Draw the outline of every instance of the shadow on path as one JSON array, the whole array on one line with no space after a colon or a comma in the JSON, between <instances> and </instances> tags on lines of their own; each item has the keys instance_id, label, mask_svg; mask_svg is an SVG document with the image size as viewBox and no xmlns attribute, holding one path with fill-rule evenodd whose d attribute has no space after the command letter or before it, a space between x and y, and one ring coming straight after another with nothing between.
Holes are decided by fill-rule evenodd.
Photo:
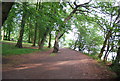
<instances>
[{"instance_id":1,"label":"shadow on path","mask_svg":"<svg viewBox=\"0 0 120 81\"><path fill-rule=\"evenodd\" d=\"M109 79L114 78L115 75L116 74L106 69L106 67L98 63L94 60L87 56L79 52L66 48L62 48L59 53L58 53L53 56L51 54L52 50L50 50L42 52L38 52L29 54L17 55L8 57L4 57L3 60L3 72L2 70L3 75L3 79Z\"/></svg>"}]
</instances>

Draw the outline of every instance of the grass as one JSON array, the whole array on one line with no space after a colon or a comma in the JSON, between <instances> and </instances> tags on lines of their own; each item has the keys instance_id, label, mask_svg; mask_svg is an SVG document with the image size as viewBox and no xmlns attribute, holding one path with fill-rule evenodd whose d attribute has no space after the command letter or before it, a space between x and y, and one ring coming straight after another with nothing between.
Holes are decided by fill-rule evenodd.
<instances>
[{"instance_id":1,"label":"grass","mask_svg":"<svg viewBox=\"0 0 120 81\"><path fill-rule=\"evenodd\" d=\"M19 48L15 47L15 45L16 43L12 41L8 42L10 41L1 41L3 42L2 47L2 56L7 56L16 55L27 54L39 51L45 51L49 49L50 48L44 48L40 50L40 49L24 48ZM31 45L26 43L25 45L23 42L23 46L27 47L31 47ZM14 45L14 43L15 43L15 44Z\"/></svg>"},{"instance_id":2,"label":"grass","mask_svg":"<svg viewBox=\"0 0 120 81\"><path fill-rule=\"evenodd\" d=\"M106 65L105 64L97 55L93 54L83 53L88 56L89 56L94 59L102 65Z\"/></svg>"},{"instance_id":3,"label":"grass","mask_svg":"<svg viewBox=\"0 0 120 81\"><path fill-rule=\"evenodd\" d=\"M117 73L117 77L116 75L112 76L115 78L119 77L120 79L120 66L117 66L117 65L113 67L106 67L107 69L116 73ZM100 63L100 65L106 66L106 63L107 63L109 63L109 62L108 60L105 64L105 62L104 62L99 58L97 57L99 56L94 55L90 54L92 55L85 53L84 54L88 56L89 56L94 59L98 62Z\"/></svg>"},{"instance_id":4,"label":"grass","mask_svg":"<svg viewBox=\"0 0 120 81\"><path fill-rule=\"evenodd\" d=\"M37 51L41 51L37 49L33 49L23 48L18 48L11 44L2 44L2 55L5 56L16 55L20 54L24 54L31 53Z\"/></svg>"},{"instance_id":5,"label":"grass","mask_svg":"<svg viewBox=\"0 0 120 81\"><path fill-rule=\"evenodd\" d=\"M17 42L18 41L10 41L4 40L1 42L6 43L10 43L15 45ZM22 42L23 46L28 47L32 46L32 43L23 42L23 44Z\"/></svg>"},{"instance_id":6,"label":"grass","mask_svg":"<svg viewBox=\"0 0 120 81\"><path fill-rule=\"evenodd\" d=\"M120 78L120 65L115 65L111 67L110 66L110 70L114 71L114 72L118 75L116 76Z\"/></svg>"}]
</instances>

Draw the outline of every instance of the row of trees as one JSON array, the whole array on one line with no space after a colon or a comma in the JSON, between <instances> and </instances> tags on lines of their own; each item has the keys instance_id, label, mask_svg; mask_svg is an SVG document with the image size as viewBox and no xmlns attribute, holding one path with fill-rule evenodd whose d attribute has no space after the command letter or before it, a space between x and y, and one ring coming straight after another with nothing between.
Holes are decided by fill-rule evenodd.
<instances>
[{"instance_id":1,"label":"row of trees","mask_svg":"<svg viewBox=\"0 0 120 81\"><path fill-rule=\"evenodd\" d=\"M97 51L99 53L98 56L100 59L103 55L103 61L106 62L107 60L108 55L112 52L117 52L117 56L114 62L112 63L116 63L116 61L118 65L120 60L119 53L119 45L120 37L119 39L120 33L120 19L119 21L120 15L120 7L118 6L114 6L115 3L105 2L97 2L94 6L90 4L84 7L89 8L89 7L92 9L89 9L87 14L83 13L80 15L81 14L77 14L75 18L75 22L74 22L78 30L79 31L75 34L78 34L76 41L72 42L75 44L71 46L75 47L72 49L76 49L76 47L81 51L87 50L89 54L90 53L95 53L96 55ZM102 45L102 47L100 50L100 46Z\"/></svg>"},{"instance_id":2,"label":"row of trees","mask_svg":"<svg viewBox=\"0 0 120 81\"><path fill-rule=\"evenodd\" d=\"M96 54L99 52L98 56L100 59L103 55L104 57L104 61L106 61L108 56L111 52L117 52L117 56L114 62L112 63L117 64L119 64L120 58L120 48L119 44L120 40L119 41L120 31L120 7L118 6L114 6L115 2L103 2L97 1L92 2L92 0L89 1L82 4L76 1L72 2L57 2L51 3L53 2L46 3L42 2L44 3L38 1L34 3L32 2L25 2L11 3L3 3L3 14L5 13L5 15L3 15L3 25L2 31L4 31L2 40L3 39L8 40L17 40L16 48L17 47L22 48L22 41L26 41L34 44L31 46L35 46L38 45L40 50L44 47L46 40L48 44L49 49L51 46L51 41L54 40L54 48L53 52L55 53L59 51L59 44L60 38L62 38L66 32L67 33L69 30L73 30L72 29L71 25L74 25L77 30L76 34L78 38L70 43L71 48L76 49L78 47L79 51L83 51L87 50L88 52L89 53ZM9 11L9 15L8 17L8 13ZM9 6L8 5L4 4L9 4ZM10 7L7 9L5 8Z\"/></svg>"}]
</instances>

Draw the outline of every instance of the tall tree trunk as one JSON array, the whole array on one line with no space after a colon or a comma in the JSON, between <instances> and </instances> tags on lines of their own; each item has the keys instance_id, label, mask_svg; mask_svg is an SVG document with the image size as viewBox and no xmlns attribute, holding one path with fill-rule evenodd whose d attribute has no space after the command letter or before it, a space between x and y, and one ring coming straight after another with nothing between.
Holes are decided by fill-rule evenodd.
<instances>
[{"instance_id":1,"label":"tall tree trunk","mask_svg":"<svg viewBox=\"0 0 120 81\"><path fill-rule=\"evenodd\" d=\"M75 41L74 49L75 51L77 44L78 40Z\"/></svg>"},{"instance_id":2,"label":"tall tree trunk","mask_svg":"<svg viewBox=\"0 0 120 81\"><path fill-rule=\"evenodd\" d=\"M8 34L8 41L10 41L10 33L11 31L9 29Z\"/></svg>"},{"instance_id":3,"label":"tall tree trunk","mask_svg":"<svg viewBox=\"0 0 120 81\"><path fill-rule=\"evenodd\" d=\"M107 42L107 41L110 37L112 34L111 35L112 30L108 31L108 33L106 35L105 40L103 44L103 46L98 57L101 58L105 49Z\"/></svg>"},{"instance_id":4,"label":"tall tree trunk","mask_svg":"<svg viewBox=\"0 0 120 81\"><path fill-rule=\"evenodd\" d=\"M53 53L57 53L59 50L59 46L58 41L59 43L58 37L56 37L55 40Z\"/></svg>"},{"instance_id":5,"label":"tall tree trunk","mask_svg":"<svg viewBox=\"0 0 120 81\"><path fill-rule=\"evenodd\" d=\"M39 49L42 49L44 45L44 43L46 39L47 35L49 32L49 28L47 28L45 32L46 33L44 33L39 45Z\"/></svg>"},{"instance_id":6,"label":"tall tree trunk","mask_svg":"<svg viewBox=\"0 0 120 81\"><path fill-rule=\"evenodd\" d=\"M50 31L49 36L48 48L51 48L51 36L52 38L51 33Z\"/></svg>"},{"instance_id":7,"label":"tall tree trunk","mask_svg":"<svg viewBox=\"0 0 120 81\"><path fill-rule=\"evenodd\" d=\"M59 49L59 43L58 45L60 33L59 31L55 38L54 48L53 53L57 53Z\"/></svg>"},{"instance_id":8,"label":"tall tree trunk","mask_svg":"<svg viewBox=\"0 0 120 81\"><path fill-rule=\"evenodd\" d=\"M53 53L57 53L59 50L59 39L63 36L65 32L61 34L59 31L55 38L54 48Z\"/></svg>"},{"instance_id":9,"label":"tall tree trunk","mask_svg":"<svg viewBox=\"0 0 120 81\"><path fill-rule=\"evenodd\" d=\"M63 36L65 32L61 34L61 31L59 31L55 38L54 46L53 53L57 53L59 50L59 39ZM69 20L70 20L73 15L77 10L77 6L70 14L67 18L66 17L64 21L65 23Z\"/></svg>"},{"instance_id":10,"label":"tall tree trunk","mask_svg":"<svg viewBox=\"0 0 120 81\"><path fill-rule=\"evenodd\" d=\"M39 28L39 33L38 42L38 46L40 46L40 41L41 37L40 39L41 35L40 29Z\"/></svg>"},{"instance_id":11,"label":"tall tree trunk","mask_svg":"<svg viewBox=\"0 0 120 81\"><path fill-rule=\"evenodd\" d=\"M72 17L76 13L76 11L82 11L82 10L78 9L79 7L84 7L86 5L89 4L92 0L89 0L89 1L83 4L79 4L79 5L76 4L76 2L74 2L74 5L75 7L72 7L72 5L70 5L72 8L74 10L69 14L69 16L64 19L64 23L66 23L68 20L70 20ZM55 52L55 53L58 52L59 49L59 46L58 43L59 43L59 40L63 35L65 32L61 34L60 34L61 33L61 30L58 32L58 34L56 35L56 38L55 38L54 49L53 52ZM85 11L85 12L87 12ZM83 11L84 12L84 11ZM60 36L60 37L59 37Z\"/></svg>"},{"instance_id":12,"label":"tall tree trunk","mask_svg":"<svg viewBox=\"0 0 120 81\"><path fill-rule=\"evenodd\" d=\"M24 2L23 5L23 12L21 24L20 32L18 40L16 45L15 46L15 47L22 48L22 43L24 31L25 22L26 16L25 9L24 9L26 6L26 2Z\"/></svg>"},{"instance_id":13,"label":"tall tree trunk","mask_svg":"<svg viewBox=\"0 0 120 81\"><path fill-rule=\"evenodd\" d=\"M43 48L46 37L45 35L41 40L39 45L39 49L42 49Z\"/></svg>"},{"instance_id":14,"label":"tall tree trunk","mask_svg":"<svg viewBox=\"0 0 120 81\"><path fill-rule=\"evenodd\" d=\"M4 36L4 40L7 40L8 38L7 34L7 30L6 29Z\"/></svg>"},{"instance_id":15,"label":"tall tree trunk","mask_svg":"<svg viewBox=\"0 0 120 81\"><path fill-rule=\"evenodd\" d=\"M5 30L3 30L2 40L4 40L5 32Z\"/></svg>"},{"instance_id":16,"label":"tall tree trunk","mask_svg":"<svg viewBox=\"0 0 120 81\"><path fill-rule=\"evenodd\" d=\"M37 33L37 21L35 26L34 33L34 38L33 45L31 46L35 46L36 45L36 41Z\"/></svg>"},{"instance_id":17,"label":"tall tree trunk","mask_svg":"<svg viewBox=\"0 0 120 81\"><path fill-rule=\"evenodd\" d=\"M29 26L29 30L28 37L28 43L29 43L33 42L31 40L31 31L32 25L30 21L28 25Z\"/></svg>"},{"instance_id":18,"label":"tall tree trunk","mask_svg":"<svg viewBox=\"0 0 120 81\"><path fill-rule=\"evenodd\" d=\"M15 2L2 2L2 26L3 24L7 18L10 10L11 10L12 6L14 3Z\"/></svg>"},{"instance_id":19,"label":"tall tree trunk","mask_svg":"<svg viewBox=\"0 0 120 81\"><path fill-rule=\"evenodd\" d=\"M1 31L2 29L2 16L0 15L0 40L2 39ZM2 11L2 3L0 1L0 11L1 11ZM0 14L3 14L2 13L2 12L0 12Z\"/></svg>"},{"instance_id":20,"label":"tall tree trunk","mask_svg":"<svg viewBox=\"0 0 120 81\"><path fill-rule=\"evenodd\" d=\"M31 39L30 41L31 37L31 33L29 28L28 39L28 43L31 43Z\"/></svg>"},{"instance_id":21,"label":"tall tree trunk","mask_svg":"<svg viewBox=\"0 0 120 81\"><path fill-rule=\"evenodd\" d=\"M79 51L83 51L81 49L81 45L78 46Z\"/></svg>"},{"instance_id":22,"label":"tall tree trunk","mask_svg":"<svg viewBox=\"0 0 120 81\"><path fill-rule=\"evenodd\" d=\"M108 39L108 42L107 49L103 58L103 62L106 62L107 60L108 53L110 45L109 46L110 43Z\"/></svg>"},{"instance_id":23,"label":"tall tree trunk","mask_svg":"<svg viewBox=\"0 0 120 81\"><path fill-rule=\"evenodd\" d=\"M117 52L117 55L115 61L114 60L113 65L120 65L119 61L120 63L120 45Z\"/></svg>"}]
</instances>

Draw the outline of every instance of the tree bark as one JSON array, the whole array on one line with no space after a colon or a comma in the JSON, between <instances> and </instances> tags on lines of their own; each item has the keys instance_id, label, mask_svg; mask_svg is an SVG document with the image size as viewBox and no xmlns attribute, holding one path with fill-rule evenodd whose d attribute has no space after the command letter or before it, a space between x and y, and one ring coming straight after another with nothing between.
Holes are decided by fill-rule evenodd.
<instances>
[{"instance_id":1,"label":"tree bark","mask_svg":"<svg viewBox=\"0 0 120 81\"><path fill-rule=\"evenodd\" d=\"M75 51L77 44L78 40L75 41L74 49Z\"/></svg>"},{"instance_id":2,"label":"tree bark","mask_svg":"<svg viewBox=\"0 0 120 81\"><path fill-rule=\"evenodd\" d=\"M15 47L22 48L22 43L24 31L25 22L26 14L24 10L24 9L26 6L26 2L24 2L23 5L23 12L21 24L20 32L18 40L16 45L15 46Z\"/></svg>"},{"instance_id":3,"label":"tree bark","mask_svg":"<svg viewBox=\"0 0 120 81\"><path fill-rule=\"evenodd\" d=\"M5 30L3 30L2 40L4 40L5 32Z\"/></svg>"},{"instance_id":4,"label":"tree bark","mask_svg":"<svg viewBox=\"0 0 120 81\"><path fill-rule=\"evenodd\" d=\"M115 61L114 60L113 65L120 65L119 61L120 63L120 45L117 52L117 55Z\"/></svg>"},{"instance_id":5,"label":"tree bark","mask_svg":"<svg viewBox=\"0 0 120 81\"><path fill-rule=\"evenodd\" d=\"M72 6L73 11L69 14L69 16L64 19L64 23L65 23L72 18L72 16L77 12L75 11L87 12L79 9L77 8L82 7L83 7L91 2L93 0L90 0L90 1L83 4L77 5L75 1L74 4L75 7L73 8ZM59 43L58 45L59 41L59 40L63 35L60 34L62 30L60 30L56 36L54 46L54 48L53 52L57 53L59 49ZM70 6L71 6L71 5L70 4ZM63 34L64 34L64 33L63 32ZM59 38L59 36L60 36L60 37Z\"/></svg>"},{"instance_id":6,"label":"tree bark","mask_svg":"<svg viewBox=\"0 0 120 81\"><path fill-rule=\"evenodd\" d=\"M41 36L40 29L38 30L39 32L38 42L38 46L40 46L40 41L41 37L40 39Z\"/></svg>"},{"instance_id":7,"label":"tree bark","mask_svg":"<svg viewBox=\"0 0 120 81\"><path fill-rule=\"evenodd\" d=\"M30 41L31 37L31 33L29 28L28 40L28 43L31 43L31 39Z\"/></svg>"},{"instance_id":8,"label":"tree bark","mask_svg":"<svg viewBox=\"0 0 120 81\"><path fill-rule=\"evenodd\" d=\"M110 47L109 43L110 44L108 39L108 43L106 52L103 59L103 62L106 62L107 60L108 52Z\"/></svg>"},{"instance_id":9,"label":"tree bark","mask_svg":"<svg viewBox=\"0 0 120 81\"><path fill-rule=\"evenodd\" d=\"M50 31L49 36L48 48L51 48L51 36L52 38L51 33Z\"/></svg>"},{"instance_id":10,"label":"tree bark","mask_svg":"<svg viewBox=\"0 0 120 81\"><path fill-rule=\"evenodd\" d=\"M11 32L9 28L8 35L8 41L10 41L10 32Z\"/></svg>"},{"instance_id":11,"label":"tree bark","mask_svg":"<svg viewBox=\"0 0 120 81\"><path fill-rule=\"evenodd\" d=\"M57 53L59 50L59 43L58 45L59 41L60 33L59 31L55 38L54 48L53 53Z\"/></svg>"},{"instance_id":12,"label":"tree bark","mask_svg":"<svg viewBox=\"0 0 120 81\"><path fill-rule=\"evenodd\" d=\"M42 49L43 48L46 37L45 35L40 42L39 47L39 49Z\"/></svg>"},{"instance_id":13,"label":"tree bark","mask_svg":"<svg viewBox=\"0 0 120 81\"><path fill-rule=\"evenodd\" d=\"M10 10L11 10L12 6L14 3L15 2L2 2L2 26L3 24L7 18Z\"/></svg>"},{"instance_id":14,"label":"tree bark","mask_svg":"<svg viewBox=\"0 0 120 81\"><path fill-rule=\"evenodd\" d=\"M37 32L37 21L36 24L34 31L34 38L33 45L31 46L36 46L36 42Z\"/></svg>"},{"instance_id":15,"label":"tree bark","mask_svg":"<svg viewBox=\"0 0 120 81\"><path fill-rule=\"evenodd\" d=\"M81 45L78 46L79 51L83 51L81 49Z\"/></svg>"},{"instance_id":16,"label":"tree bark","mask_svg":"<svg viewBox=\"0 0 120 81\"><path fill-rule=\"evenodd\" d=\"M44 33L39 45L39 49L42 49L44 45L44 43L46 39L47 35L49 32L49 28L47 28L45 32L46 33Z\"/></svg>"},{"instance_id":17,"label":"tree bark","mask_svg":"<svg viewBox=\"0 0 120 81\"><path fill-rule=\"evenodd\" d=\"M28 43L32 43L31 38L31 29L32 27L31 20L28 25L29 27L28 38Z\"/></svg>"},{"instance_id":18,"label":"tree bark","mask_svg":"<svg viewBox=\"0 0 120 81\"><path fill-rule=\"evenodd\" d=\"M57 53L59 50L59 46L58 41L59 43L58 37L56 37L55 40L53 53Z\"/></svg>"},{"instance_id":19,"label":"tree bark","mask_svg":"<svg viewBox=\"0 0 120 81\"><path fill-rule=\"evenodd\" d=\"M100 59L102 57L104 50L105 52L105 46L106 48L107 41L110 37L112 34L111 35L112 30L108 31L108 33L106 35L105 40L103 44L103 46L101 50L99 55L98 56Z\"/></svg>"}]
</instances>

